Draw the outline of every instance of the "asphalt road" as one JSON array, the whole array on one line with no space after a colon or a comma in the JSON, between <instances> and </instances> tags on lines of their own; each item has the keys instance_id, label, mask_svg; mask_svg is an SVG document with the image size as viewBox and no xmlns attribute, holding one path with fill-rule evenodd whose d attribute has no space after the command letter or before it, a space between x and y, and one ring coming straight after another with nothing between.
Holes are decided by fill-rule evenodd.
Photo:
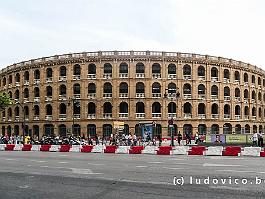
<instances>
[{"instance_id":1,"label":"asphalt road","mask_svg":"<svg viewBox=\"0 0 265 199\"><path fill-rule=\"evenodd\" d=\"M256 157L216 157L194 156L173 156L114 154L71 153L41 152L0 151L0 199L19 198L19 199L38 198L73 198L77 199L82 198L94 198L98 199L105 198L113 199L120 198L125 199L146 198L150 198L154 199L159 198L167 199L174 198L247 198L265 198L265 158Z\"/></svg>"}]
</instances>

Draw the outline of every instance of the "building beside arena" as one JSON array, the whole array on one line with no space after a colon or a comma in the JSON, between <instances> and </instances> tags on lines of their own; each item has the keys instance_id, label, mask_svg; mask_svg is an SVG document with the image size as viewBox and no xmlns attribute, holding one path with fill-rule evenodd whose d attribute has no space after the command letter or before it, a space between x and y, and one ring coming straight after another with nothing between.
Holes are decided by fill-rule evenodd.
<instances>
[{"instance_id":1,"label":"building beside arena","mask_svg":"<svg viewBox=\"0 0 265 199\"><path fill-rule=\"evenodd\" d=\"M80 135L101 135L108 136L115 131L114 122L124 122L124 133L132 132L141 135L140 128L142 123L152 123L154 136L160 134L165 137L170 135L168 126L169 120L173 119L174 133L181 132L197 133L232 134L252 133L265 130L265 72L255 66L230 59L212 56L184 53L144 51L99 51L58 55L31 60L11 65L0 71L0 91L8 92L14 103L1 113L1 128L2 134L22 134L24 128L26 134L39 136L53 134L65 135L69 134Z\"/></svg>"}]
</instances>

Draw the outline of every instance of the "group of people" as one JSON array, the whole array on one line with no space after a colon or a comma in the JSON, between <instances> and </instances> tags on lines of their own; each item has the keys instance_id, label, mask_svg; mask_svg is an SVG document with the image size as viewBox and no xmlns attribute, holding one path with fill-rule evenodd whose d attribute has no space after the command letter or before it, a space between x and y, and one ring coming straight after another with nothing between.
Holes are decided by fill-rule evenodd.
<instances>
[{"instance_id":1,"label":"group of people","mask_svg":"<svg viewBox=\"0 0 265 199\"><path fill-rule=\"evenodd\" d=\"M263 147L263 134L259 132L257 132L259 133L255 132L252 137L253 146L256 146Z\"/></svg>"},{"instance_id":2,"label":"group of people","mask_svg":"<svg viewBox=\"0 0 265 199\"><path fill-rule=\"evenodd\" d=\"M0 138L0 144L23 144L25 142L27 144L32 144L33 140L34 140L33 138L29 136L25 136L25 139L23 139L23 136L16 135L12 134L10 137L8 134L4 134L6 135L1 135Z\"/></svg>"}]
</instances>

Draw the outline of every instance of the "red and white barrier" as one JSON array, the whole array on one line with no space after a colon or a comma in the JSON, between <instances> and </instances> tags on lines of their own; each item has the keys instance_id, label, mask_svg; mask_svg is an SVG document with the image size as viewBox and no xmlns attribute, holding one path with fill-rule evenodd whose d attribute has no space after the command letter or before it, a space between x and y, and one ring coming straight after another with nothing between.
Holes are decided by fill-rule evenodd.
<instances>
[{"instance_id":1,"label":"red and white barrier","mask_svg":"<svg viewBox=\"0 0 265 199\"><path fill-rule=\"evenodd\" d=\"M61 145L59 149L59 152L69 152L71 148L71 146L69 145Z\"/></svg>"},{"instance_id":2,"label":"red and white barrier","mask_svg":"<svg viewBox=\"0 0 265 199\"><path fill-rule=\"evenodd\" d=\"M6 144L0 144L0 151L5 151Z\"/></svg>"},{"instance_id":3,"label":"red and white barrier","mask_svg":"<svg viewBox=\"0 0 265 199\"><path fill-rule=\"evenodd\" d=\"M160 146L157 151L157 155L170 155L171 153L172 147L170 146Z\"/></svg>"},{"instance_id":4,"label":"red and white barrier","mask_svg":"<svg viewBox=\"0 0 265 199\"><path fill-rule=\"evenodd\" d=\"M147 146L142 150L142 154L156 154L156 150L159 148L155 146Z\"/></svg>"},{"instance_id":5,"label":"red and white barrier","mask_svg":"<svg viewBox=\"0 0 265 199\"><path fill-rule=\"evenodd\" d=\"M211 146L207 148L205 152L205 155L208 156L222 156L223 147L221 146Z\"/></svg>"},{"instance_id":6,"label":"red and white barrier","mask_svg":"<svg viewBox=\"0 0 265 199\"><path fill-rule=\"evenodd\" d=\"M117 148L117 146L113 145L115 146L106 146L105 150L104 148L104 153L115 153L115 152Z\"/></svg>"},{"instance_id":7,"label":"red and white barrier","mask_svg":"<svg viewBox=\"0 0 265 199\"><path fill-rule=\"evenodd\" d=\"M141 154L143 149L145 148L142 146L132 146L130 150L129 149L129 154Z\"/></svg>"},{"instance_id":8,"label":"red and white barrier","mask_svg":"<svg viewBox=\"0 0 265 199\"><path fill-rule=\"evenodd\" d=\"M92 150L94 146L92 145L84 145L83 147L82 145L81 152L90 153Z\"/></svg>"},{"instance_id":9,"label":"red and white barrier","mask_svg":"<svg viewBox=\"0 0 265 199\"><path fill-rule=\"evenodd\" d=\"M187 155L189 148L188 146L176 146L172 151L172 155Z\"/></svg>"},{"instance_id":10,"label":"red and white barrier","mask_svg":"<svg viewBox=\"0 0 265 199\"><path fill-rule=\"evenodd\" d=\"M241 153L241 155L246 156L260 156L261 151L261 147L244 147Z\"/></svg>"},{"instance_id":11,"label":"red and white barrier","mask_svg":"<svg viewBox=\"0 0 265 199\"><path fill-rule=\"evenodd\" d=\"M60 145L51 145L51 147L49 149L50 152L58 152L60 147Z\"/></svg>"},{"instance_id":12,"label":"red and white barrier","mask_svg":"<svg viewBox=\"0 0 265 199\"><path fill-rule=\"evenodd\" d=\"M42 146L38 145L32 145L31 151L40 151L40 147Z\"/></svg>"},{"instance_id":13,"label":"red and white barrier","mask_svg":"<svg viewBox=\"0 0 265 199\"><path fill-rule=\"evenodd\" d=\"M116 149L115 153L120 154L128 154L130 149L130 146L120 146Z\"/></svg>"},{"instance_id":14,"label":"red and white barrier","mask_svg":"<svg viewBox=\"0 0 265 199\"><path fill-rule=\"evenodd\" d=\"M72 146L69 151L72 152L80 152L80 145L72 145Z\"/></svg>"},{"instance_id":15,"label":"red and white barrier","mask_svg":"<svg viewBox=\"0 0 265 199\"><path fill-rule=\"evenodd\" d=\"M240 156L241 152L241 147L237 146L227 146L223 152L222 151L222 156Z\"/></svg>"},{"instance_id":16,"label":"red and white barrier","mask_svg":"<svg viewBox=\"0 0 265 199\"><path fill-rule=\"evenodd\" d=\"M94 153L103 153L104 152L105 146L103 145L95 145L92 150L91 152Z\"/></svg>"},{"instance_id":17,"label":"red and white barrier","mask_svg":"<svg viewBox=\"0 0 265 199\"><path fill-rule=\"evenodd\" d=\"M21 151L23 147L23 144L16 144L14 148L14 151Z\"/></svg>"}]
</instances>

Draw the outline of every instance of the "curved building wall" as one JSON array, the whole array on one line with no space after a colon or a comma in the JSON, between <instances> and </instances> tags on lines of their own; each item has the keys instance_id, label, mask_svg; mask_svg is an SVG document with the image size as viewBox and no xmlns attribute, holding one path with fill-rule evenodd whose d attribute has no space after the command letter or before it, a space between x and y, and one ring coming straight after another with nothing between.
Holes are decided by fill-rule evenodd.
<instances>
[{"instance_id":1,"label":"curved building wall","mask_svg":"<svg viewBox=\"0 0 265 199\"><path fill-rule=\"evenodd\" d=\"M14 104L1 113L1 123L2 133L17 134L22 134L22 125L25 124L25 129L27 133L39 135L55 133L63 135L73 133L82 135L95 134L108 136L111 132L115 132L114 121L122 121L125 125L125 132L135 132L140 135L139 124L145 122L154 122L154 134L162 133L163 137L169 136L168 127L168 120L174 119L175 131L195 133L251 133L255 131L263 131L265 114L265 72L255 66L234 60L218 57L193 54L145 51L111 51L109 52L97 52L69 54L42 58L19 63L2 69L0 73L0 90L9 93L14 100Z\"/></svg>"}]
</instances>

